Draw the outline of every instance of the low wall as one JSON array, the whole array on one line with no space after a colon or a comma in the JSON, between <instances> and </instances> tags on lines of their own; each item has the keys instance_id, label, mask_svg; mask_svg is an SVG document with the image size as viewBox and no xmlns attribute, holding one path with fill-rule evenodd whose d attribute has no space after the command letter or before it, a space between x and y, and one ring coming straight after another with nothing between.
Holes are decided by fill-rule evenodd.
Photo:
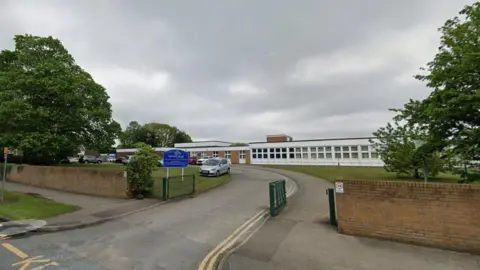
<instances>
[{"instance_id":1,"label":"low wall","mask_svg":"<svg viewBox=\"0 0 480 270\"><path fill-rule=\"evenodd\" d=\"M123 198L127 198L126 194L127 188L127 181L123 176L123 172L119 170L99 170L87 168L64 167L48 166L31 166L25 165L20 167L14 166L8 177L9 181L38 187L66 191L76 193L108 197Z\"/></svg>"},{"instance_id":2,"label":"low wall","mask_svg":"<svg viewBox=\"0 0 480 270\"><path fill-rule=\"evenodd\" d=\"M337 180L343 184L343 193L336 193L336 203L338 223L338 231L345 234L378 238L473 253L480 254L480 186L473 185L379 181Z\"/></svg>"}]
</instances>

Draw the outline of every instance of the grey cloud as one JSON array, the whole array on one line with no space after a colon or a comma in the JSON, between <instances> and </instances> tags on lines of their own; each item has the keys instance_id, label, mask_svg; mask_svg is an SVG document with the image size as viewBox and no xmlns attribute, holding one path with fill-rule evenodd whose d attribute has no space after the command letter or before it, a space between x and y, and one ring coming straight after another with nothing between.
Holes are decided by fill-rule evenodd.
<instances>
[{"instance_id":1,"label":"grey cloud","mask_svg":"<svg viewBox=\"0 0 480 270\"><path fill-rule=\"evenodd\" d=\"M42 35L52 35L61 39L80 64L90 71L96 80L113 86L106 88L112 98L114 117L125 126L130 120L165 122L186 130L196 139L216 139L236 141L263 140L266 133L287 133L299 138L366 136L391 118L388 108L400 106L411 97L420 98L429 92L421 83L400 84L395 77L412 71L412 62L403 56L419 52L408 47L386 48L388 41L398 35L433 23L432 31L470 1L431 0L419 1L344 0L340 1L305 0L301 1L254 1L250 0L226 1L165 1L33 1L11 0L0 3L0 48L12 46L12 35L25 32ZM348 71L327 77L322 81L304 81L292 82L288 79L295 67L302 59L327 56L340 52L363 53L367 48L370 53L379 51L378 60L386 63L380 68L362 71ZM115 74L118 69L149 75L155 72L168 74L168 83L159 91L159 84L145 87L109 83L117 76L130 76ZM231 84L245 82L265 91L258 95L235 95L228 91ZM428 38L420 35L398 43L414 44ZM414 65L422 65L430 56L420 56ZM206 125L201 123L211 118L219 119ZM337 122L329 120L336 117L343 119ZM105 76L105 72L113 72L112 76ZM433 54L438 41L431 49Z\"/></svg>"}]
</instances>

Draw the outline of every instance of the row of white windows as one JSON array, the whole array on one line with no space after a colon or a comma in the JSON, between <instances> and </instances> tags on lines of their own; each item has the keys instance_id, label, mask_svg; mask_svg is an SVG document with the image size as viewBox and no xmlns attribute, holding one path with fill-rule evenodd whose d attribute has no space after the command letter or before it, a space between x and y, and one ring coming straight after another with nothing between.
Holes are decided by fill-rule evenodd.
<instances>
[{"instance_id":1,"label":"row of white windows","mask_svg":"<svg viewBox=\"0 0 480 270\"><path fill-rule=\"evenodd\" d=\"M252 149L252 159L287 159L287 157L290 159L333 159L331 158L340 159L357 159L361 157L363 159L379 159L378 154L371 149L368 145L363 145L359 146L323 146L286 148L258 148Z\"/></svg>"},{"instance_id":2,"label":"row of white windows","mask_svg":"<svg viewBox=\"0 0 480 270\"><path fill-rule=\"evenodd\" d=\"M333 146L335 147L330 146L308 147L300 147L288 148L288 153L312 153L337 152L356 152L360 150L362 152L367 152L372 149L367 145L363 145L359 146ZM283 152L287 152L287 148L254 148L251 153L264 153L273 152L278 153Z\"/></svg>"},{"instance_id":3,"label":"row of white windows","mask_svg":"<svg viewBox=\"0 0 480 270\"><path fill-rule=\"evenodd\" d=\"M287 155L287 153L262 153L252 154L252 159L287 159L287 156L290 159L333 159L331 158L340 159L357 159L361 157L363 159L377 159L379 158L378 154L374 152L370 153L367 152L363 153L354 152L354 153L309 153L290 153Z\"/></svg>"}]
</instances>

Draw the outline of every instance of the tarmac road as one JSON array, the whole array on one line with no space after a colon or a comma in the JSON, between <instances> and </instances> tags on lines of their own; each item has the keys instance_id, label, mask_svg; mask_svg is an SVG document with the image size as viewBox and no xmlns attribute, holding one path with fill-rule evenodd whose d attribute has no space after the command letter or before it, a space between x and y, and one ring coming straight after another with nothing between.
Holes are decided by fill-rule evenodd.
<instances>
[{"instance_id":1,"label":"tarmac road","mask_svg":"<svg viewBox=\"0 0 480 270\"><path fill-rule=\"evenodd\" d=\"M196 269L201 261L212 249L246 221L268 205L268 182L284 178L277 174L249 167L235 166L232 170L232 181L220 187L192 198L173 202L111 222L89 228L48 234L35 234L22 238L13 238L0 241L0 270L19 269L23 270L60 269L85 270L110 269L120 270L143 269Z\"/></svg>"}]
</instances>

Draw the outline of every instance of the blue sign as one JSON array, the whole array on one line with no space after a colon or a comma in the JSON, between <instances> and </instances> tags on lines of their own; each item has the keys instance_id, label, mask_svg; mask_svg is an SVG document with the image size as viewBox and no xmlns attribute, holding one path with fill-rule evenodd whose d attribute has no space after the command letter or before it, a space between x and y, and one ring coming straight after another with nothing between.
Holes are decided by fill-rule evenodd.
<instances>
[{"instance_id":1,"label":"blue sign","mask_svg":"<svg viewBox=\"0 0 480 270\"><path fill-rule=\"evenodd\" d=\"M164 152L163 167L166 168L181 168L188 167L189 157L189 153L185 151L181 150L173 149L175 150L171 150Z\"/></svg>"}]
</instances>

